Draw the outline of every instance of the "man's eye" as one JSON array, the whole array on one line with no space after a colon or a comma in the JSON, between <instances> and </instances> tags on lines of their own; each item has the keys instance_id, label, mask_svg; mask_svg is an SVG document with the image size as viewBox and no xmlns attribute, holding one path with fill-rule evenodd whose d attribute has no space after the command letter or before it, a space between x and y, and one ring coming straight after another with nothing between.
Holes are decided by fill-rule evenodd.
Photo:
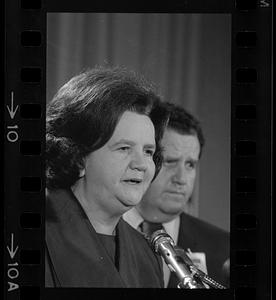
<instances>
[{"instance_id":1,"label":"man's eye","mask_svg":"<svg viewBox=\"0 0 276 300\"><path fill-rule=\"evenodd\" d=\"M186 166L190 169L194 169L196 165L194 162L187 162Z\"/></svg>"},{"instance_id":2,"label":"man's eye","mask_svg":"<svg viewBox=\"0 0 276 300\"><path fill-rule=\"evenodd\" d=\"M164 165L171 166L175 165L177 162L176 160L165 159L163 163Z\"/></svg>"}]
</instances>

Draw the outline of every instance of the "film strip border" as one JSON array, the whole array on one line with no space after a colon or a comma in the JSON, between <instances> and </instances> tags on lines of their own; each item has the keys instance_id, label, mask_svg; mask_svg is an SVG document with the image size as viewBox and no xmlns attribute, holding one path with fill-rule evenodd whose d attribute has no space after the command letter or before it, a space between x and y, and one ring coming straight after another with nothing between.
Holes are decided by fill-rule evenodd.
<instances>
[{"instance_id":1,"label":"film strip border","mask_svg":"<svg viewBox=\"0 0 276 300\"><path fill-rule=\"evenodd\" d=\"M5 223L5 295L7 299L40 299L44 273L43 267L44 231L44 222L43 217L44 213L44 154L43 156L45 129L45 77L43 60L46 60L45 33L46 35L44 16L41 5L41 1L22 1L6 1L5 13L6 17L6 60L5 77L6 81L5 98L5 126L4 193L5 201L4 205Z\"/></svg>"},{"instance_id":2,"label":"film strip border","mask_svg":"<svg viewBox=\"0 0 276 300\"><path fill-rule=\"evenodd\" d=\"M271 85L269 80L271 63L271 54L269 12L266 8L271 4L266 1L257 2L253 1L241 2L237 1L241 10L233 15L232 23L232 105L232 134L231 179L232 183L231 190L232 194L231 201L231 282L235 288L234 293L235 299L270 299L266 285L270 284L270 257L271 237L270 226L271 200L270 196L271 186L270 178L271 162Z\"/></svg>"},{"instance_id":3,"label":"film strip border","mask_svg":"<svg viewBox=\"0 0 276 300\"><path fill-rule=\"evenodd\" d=\"M271 80L270 68L271 62L271 1L233 1L232 24L232 121L231 215L231 297L218 299L269 299L271 233L270 229L271 215ZM6 299L41 299L44 285L44 185L44 163L45 103L46 29L45 12L41 1L22 0L6 3L7 28L6 55L5 125L4 194L5 231Z\"/></svg>"}]
</instances>

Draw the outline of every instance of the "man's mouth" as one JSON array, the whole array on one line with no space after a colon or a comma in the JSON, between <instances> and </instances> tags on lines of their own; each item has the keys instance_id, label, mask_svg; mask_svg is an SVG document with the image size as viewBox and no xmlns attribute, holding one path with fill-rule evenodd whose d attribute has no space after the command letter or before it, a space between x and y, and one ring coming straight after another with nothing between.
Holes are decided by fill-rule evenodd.
<instances>
[{"instance_id":1,"label":"man's mouth","mask_svg":"<svg viewBox=\"0 0 276 300\"><path fill-rule=\"evenodd\" d=\"M185 196L185 193L180 191L174 191L168 190L170 191L166 191L167 193L181 196Z\"/></svg>"}]
</instances>

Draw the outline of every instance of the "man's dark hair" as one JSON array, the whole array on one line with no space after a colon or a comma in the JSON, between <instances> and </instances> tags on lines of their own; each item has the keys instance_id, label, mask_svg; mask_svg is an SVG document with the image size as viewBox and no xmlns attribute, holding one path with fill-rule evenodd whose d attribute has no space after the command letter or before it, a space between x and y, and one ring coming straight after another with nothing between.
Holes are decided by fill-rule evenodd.
<instances>
[{"instance_id":1,"label":"man's dark hair","mask_svg":"<svg viewBox=\"0 0 276 300\"><path fill-rule=\"evenodd\" d=\"M167 126L167 127L172 129L176 131L177 133L185 135L193 135L197 137L199 141L200 147L200 155L201 155L203 147L205 143L205 141L200 123L199 122L195 117L182 107L171 103L165 102L164 107L168 110L169 114L169 120Z\"/></svg>"},{"instance_id":2,"label":"man's dark hair","mask_svg":"<svg viewBox=\"0 0 276 300\"><path fill-rule=\"evenodd\" d=\"M162 137L167 120L167 112L160 103L160 99L153 90L149 83L132 72L119 68L107 68L99 67L82 73L74 77L59 90L47 107L46 128L46 186L51 189L67 188L73 185L79 178L80 171L84 166L84 158L90 153L102 147L111 137L119 120L125 111L130 111L146 115L151 119L155 128L156 151L153 157L156 167L155 177L161 168L162 160L160 141Z\"/></svg>"}]
</instances>

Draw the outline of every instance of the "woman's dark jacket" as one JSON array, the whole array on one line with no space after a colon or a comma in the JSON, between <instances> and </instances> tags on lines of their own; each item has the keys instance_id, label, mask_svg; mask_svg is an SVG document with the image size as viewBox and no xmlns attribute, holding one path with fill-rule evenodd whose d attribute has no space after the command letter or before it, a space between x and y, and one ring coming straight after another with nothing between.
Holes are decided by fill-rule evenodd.
<instances>
[{"instance_id":1,"label":"woman's dark jacket","mask_svg":"<svg viewBox=\"0 0 276 300\"><path fill-rule=\"evenodd\" d=\"M81 206L71 190L59 190L55 191L48 191L46 198L46 234L45 257L45 287L101 287L140 288L144 287L163 288L163 278L161 260L153 253L144 237L124 221L121 218L116 229L118 236L118 270L111 259Z\"/></svg>"}]
</instances>

